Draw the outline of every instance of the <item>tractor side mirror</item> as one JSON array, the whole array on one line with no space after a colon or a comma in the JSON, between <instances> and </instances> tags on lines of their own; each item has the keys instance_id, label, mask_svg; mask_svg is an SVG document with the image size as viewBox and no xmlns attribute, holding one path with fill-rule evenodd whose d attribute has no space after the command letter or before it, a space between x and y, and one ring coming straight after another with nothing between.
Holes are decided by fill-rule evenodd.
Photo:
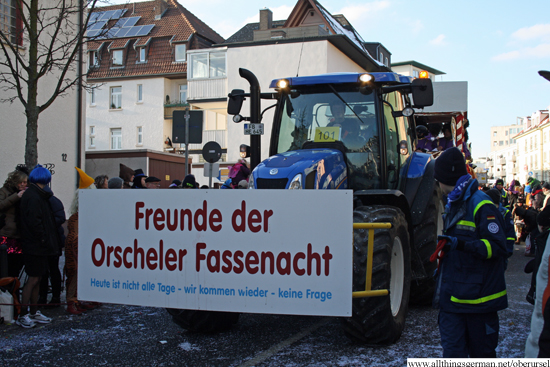
<instances>
[{"instance_id":1,"label":"tractor side mirror","mask_svg":"<svg viewBox=\"0 0 550 367\"><path fill-rule=\"evenodd\" d=\"M431 79L425 78L421 78L412 80L412 94L415 108L421 108L433 105L433 87Z\"/></svg>"},{"instance_id":2,"label":"tractor side mirror","mask_svg":"<svg viewBox=\"0 0 550 367\"><path fill-rule=\"evenodd\" d=\"M245 90L235 89L231 91L231 93L227 96L229 97L227 111L229 115L239 115L242 107L243 102L245 98Z\"/></svg>"}]
</instances>

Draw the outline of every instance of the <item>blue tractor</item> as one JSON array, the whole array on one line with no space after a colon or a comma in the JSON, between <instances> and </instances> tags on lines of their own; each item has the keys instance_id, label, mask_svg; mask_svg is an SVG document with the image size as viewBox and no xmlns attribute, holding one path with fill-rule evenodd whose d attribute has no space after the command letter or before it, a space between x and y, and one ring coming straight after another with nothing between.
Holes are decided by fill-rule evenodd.
<instances>
[{"instance_id":1,"label":"blue tractor","mask_svg":"<svg viewBox=\"0 0 550 367\"><path fill-rule=\"evenodd\" d=\"M430 304L435 284L432 277L436 264L429 261L430 255L435 251L442 209L441 194L433 175L434 161L429 154L415 152L416 141L414 109L432 105L433 95L431 80L410 78L389 72L361 73L342 73L288 78L273 80L270 86L276 93L260 93L257 79L250 71L240 68L240 73L251 85L250 93L235 89L229 96L228 114L235 115L234 121L248 120L252 124L260 123L260 98L276 100L269 151L270 157L260 162L259 136L251 138L251 165L254 169L249 180L249 189L288 189L297 190L320 189L352 189L354 193L354 223L391 223L391 229L375 229L372 276L372 290L389 289L389 294L382 296L354 298L352 316L341 320L346 334L353 339L368 344L389 344L398 340L403 330L409 303ZM365 290L368 235L366 229L356 229L354 235L353 291ZM250 97L251 117L243 117L239 114L245 97ZM327 215L339 215L326 208ZM205 313L204 316L216 317L216 313Z\"/></svg>"}]
</instances>

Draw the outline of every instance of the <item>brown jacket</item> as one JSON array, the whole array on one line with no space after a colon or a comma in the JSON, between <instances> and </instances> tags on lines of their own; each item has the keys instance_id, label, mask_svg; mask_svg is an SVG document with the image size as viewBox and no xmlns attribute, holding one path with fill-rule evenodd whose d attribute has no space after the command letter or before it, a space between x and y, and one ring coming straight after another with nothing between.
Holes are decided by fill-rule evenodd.
<instances>
[{"instance_id":1,"label":"brown jacket","mask_svg":"<svg viewBox=\"0 0 550 367\"><path fill-rule=\"evenodd\" d=\"M68 221L68 234L66 238L65 247L65 264L67 273L72 273L77 271L78 249L78 213L74 213L76 214L71 215Z\"/></svg>"},{"instance_id":2,"label":"brown jacket","mask_svg":"<svg viewBox=\"0 0 550 367\"><path fill-rule=\"evenodd\" d=\"M10 238L20 238L19 233L17 229L17 215L20 198L17 194L17 192L10 188L3 186L0 190L0 213L4 213L6 215L5 220L5 225L0 231L0 236L4 236Z\"/></svg>"}]
</instances>

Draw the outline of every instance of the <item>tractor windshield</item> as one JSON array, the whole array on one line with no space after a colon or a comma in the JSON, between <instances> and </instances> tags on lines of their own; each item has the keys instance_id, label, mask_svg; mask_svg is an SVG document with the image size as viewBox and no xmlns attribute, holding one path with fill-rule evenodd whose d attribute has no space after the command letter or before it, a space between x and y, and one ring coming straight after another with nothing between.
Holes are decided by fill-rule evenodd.
<instances>
[{"instance_id":1,"label":"tractor windshield","mask_svg":"<svg viewBox=\"0 0 550 367\"><path fill-rule=\"evenodd\" d=\"M372 189L380 187L379 171L380 162L379 151L379 131L374 100L374 93L363 95L357 91L349 92L349 88L343 91L327 87L325 93L319 92L320 87L316 87L315 92L301 91L287 96L281 116L280 127L278 137L277 153L301 149L306 142L316 142L321 143L342 142L345 147L349 176L350 187L354 189Z\"/></svg>"}]
</instances>

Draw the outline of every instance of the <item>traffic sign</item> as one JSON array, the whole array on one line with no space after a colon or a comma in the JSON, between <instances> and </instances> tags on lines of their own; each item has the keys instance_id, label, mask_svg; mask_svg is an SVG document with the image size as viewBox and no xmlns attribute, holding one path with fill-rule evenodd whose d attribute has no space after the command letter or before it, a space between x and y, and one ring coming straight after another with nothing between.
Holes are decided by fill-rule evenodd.
<instances>
[{"instance_id":1,"label":"traffic sign","mask_svg":"<svg viewBox=\"0 0 550 367\"><path fill-rule=\"evenodd\" d=\"M244 124L244 134L247 135L263 135L264 133L264 125L263 123L259 123L255 124L247 123L249 124Z\"/></svg>"},{"instance_id":2,"label":"traffic sign","mask_svg":"<svg viewBox=\"0 0 550 367\"><path fill-rule=\"evenodd\" d=\"M205 144L202 150L202 155L206 162L213 163L217 162L220 158L222 153L221 147L218 143L214 141L210 141Z\"/></svg>"},{"instance_id":3,"label":"traffic sign","mask_svg":"<svg viewBox=\"0 0 550 367\"><path fill-rule=\"evenodd\" d=\"M533 172L531 171L527 173L529 174L528 175L531 177L533 176Z\"/></svg>"}]
</instances>

